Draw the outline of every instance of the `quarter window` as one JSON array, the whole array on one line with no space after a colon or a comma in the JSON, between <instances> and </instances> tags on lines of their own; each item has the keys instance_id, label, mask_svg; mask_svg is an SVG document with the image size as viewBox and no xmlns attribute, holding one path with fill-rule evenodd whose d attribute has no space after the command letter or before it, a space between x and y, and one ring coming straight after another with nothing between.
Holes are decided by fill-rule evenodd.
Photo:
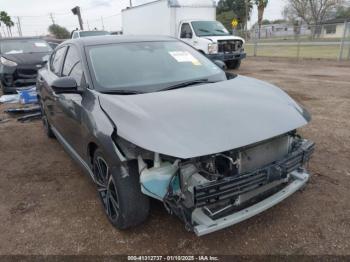
<instances>
[{"instance_id":1,"label":"quarter window","mask_svg":"<svg viewBox=\"0 0 350 262\"><path fill-rule=\"evenodd\" d=\"M83 73L81 66L81 64L79 61L72 69L69 75L69 76L73 77L76 81L78 86L82 85L81 84Z\"/></svg>"},{"instance_id":2,"label":"quarter window","mask_svg":"<svg viewBox=\"0 0 350 262\"><path fill-rule=\"evenodd\" d=\"M80 58L78 53L75 47L71 46L70 46L67 53L63 69L63 76L69 76L70 73L75 65L76 64L80 61Z\"/></svg>"}]
</instances>

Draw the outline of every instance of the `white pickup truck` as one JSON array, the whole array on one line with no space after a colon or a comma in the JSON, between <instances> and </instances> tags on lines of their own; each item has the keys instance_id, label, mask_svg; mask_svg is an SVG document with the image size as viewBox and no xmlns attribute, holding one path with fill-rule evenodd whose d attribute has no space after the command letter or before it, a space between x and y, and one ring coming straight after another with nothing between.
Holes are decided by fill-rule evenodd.
<instances>
[{"instance_id":1,"label":"white pickup truck","mask_svg":"<svg viewBox=\"0 0 350 262\"><path fill-rule=\"evenodd\" d=\"M229 32L220 22L216 21L216 5L214 1L210 0L159 0L156 1L126 9L122 11L122 23L124 35L163 35L176 37L192 46L213 60L220 60L226 63L227 67L231 69L238 69L241 63L241 60L245 58L244 45L245 41L241 37L233 36Z\"/></svg>"}]
</instances>

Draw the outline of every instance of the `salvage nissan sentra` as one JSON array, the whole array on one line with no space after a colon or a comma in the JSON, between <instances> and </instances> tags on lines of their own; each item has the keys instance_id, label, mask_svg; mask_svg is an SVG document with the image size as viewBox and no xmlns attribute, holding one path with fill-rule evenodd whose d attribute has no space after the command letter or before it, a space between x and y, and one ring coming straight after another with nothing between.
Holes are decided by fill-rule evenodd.
<instances>
[{"instance_id":1,"label":"salvage nissan sentra","mask_svg":"<svg viewBox=\"0 0 350 262\"><path fill-rule=\"evenodd\" d=\"M74 159L79 163L95 182L97 191L109 220L118 229L130 228L144 222L149 213L149 197L162 201L167 211L178 216L184 222L186 229L193 231L199 236L222 229L249 218L273 206L303 187L310 177L305 168L314 150L314 142L303 139L296 131L310 121L309 113L280 89L270 84L251 78L225 73L220 67L186 44L168 37L99 37L70 40L57 47L45 68L41 69L37 81L37 88L42 109L44 126L48 137L56 137Z\"/></svg>"}]
</instances>

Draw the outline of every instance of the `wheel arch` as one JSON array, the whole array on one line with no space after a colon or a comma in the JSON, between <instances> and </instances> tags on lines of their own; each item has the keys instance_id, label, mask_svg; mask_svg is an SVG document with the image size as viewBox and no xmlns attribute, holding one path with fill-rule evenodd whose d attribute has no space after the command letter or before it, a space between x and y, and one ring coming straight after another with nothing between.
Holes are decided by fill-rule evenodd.
<instances>
[{"instance_id":1,"label":"wheel arch","mask_svg":"<svg viewBox=\"0 0 350 262\"><path fill-rule=\"evenodd\" d=\"M89 162L92 166L94 154L99 147L95 142L92 141L88 143L87 150L87 154L89 158Z\"/></svg>"}]
</instances>

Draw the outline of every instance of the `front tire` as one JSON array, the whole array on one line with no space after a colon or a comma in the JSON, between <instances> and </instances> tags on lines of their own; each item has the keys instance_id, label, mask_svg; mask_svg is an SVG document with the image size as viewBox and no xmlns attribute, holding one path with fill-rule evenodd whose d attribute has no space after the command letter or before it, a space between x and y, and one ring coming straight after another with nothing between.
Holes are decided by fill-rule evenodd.
<instances>
[{"instance_id":1,"label":"front tire","mask_svg":"<svg viewBox=\"0 0 350 262\"><path fill-rule=\"evenodd\" d=\"M236 69L236 70L240 68L241 64L241 60L233 60L231 61L227 61L226 64L228 69Z\"/></svg>"},{"instance_id":2,"label":"front tire","mask_svg":"<svg viewBox=\"0 0 350 262\"><path fill-rule=\"evenodd\" d=\"M108 163L101 150L97 149L94 155L93 164L93 170L97 187L98 193L109 221L117 228L122 230L137 226L142 223L147 219L149 212L149 198L143 194L142 194L140 186L137 162L133 161L128 162L125 167L120 166L115 168L111 168L112 165Z\"/></svg>"}]
</instances>

